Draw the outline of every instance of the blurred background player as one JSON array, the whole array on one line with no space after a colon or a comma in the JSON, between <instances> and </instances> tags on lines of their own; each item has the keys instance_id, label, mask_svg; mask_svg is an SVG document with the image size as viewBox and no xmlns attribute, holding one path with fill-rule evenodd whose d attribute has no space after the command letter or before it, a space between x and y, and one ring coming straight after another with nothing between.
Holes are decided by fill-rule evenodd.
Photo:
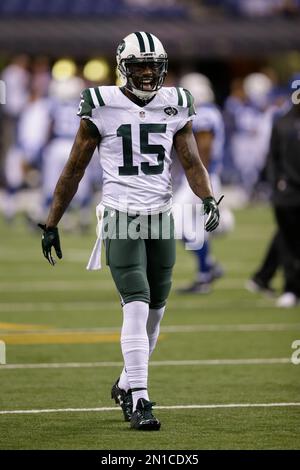
<instances>
[{"instance_id":1,"label":"blurred background player","mask_svg":"<svg viewBox=\"0 0 300 470\"><path fill-rule=\"evenodd\" d=\"M78 97L85 86L83 80L75 76L62 80L53 80L50 85L49 92L50 103L49 108L49 122L50 128L49 137L49 141L43 152L42 161L42 213L47 213L52 202L55 186L69 156L78 127L79 119L76 114L78 107ZM69 229L77 226L84 231L89 227L90 221L90 211L89 207L93 195L92 184L92 169L90 168L86 173L71 204L71 212L78 208L78 218L77 222L69 211L64 222L64 228Z\"/></svg>"},{"instance_id":2,"label":"blurred background player","mask_svg":"<svg viewBox=\"0 0 300 470\"><path fill-rule=\"evenodd\" d=\"M26 54L15 56L2 72L1 77L6 87L6 103L3 107L3 116L1 120L2 140L2 153L4 156L3 170L5 186L5 194L3 206L3 210L6 221L11 222L14 218L16 209L15 196L18 190L22 187L23 181L22 153L18 145L18 124L20 116L28 100L29 96L30 77L29 68L29 59Z\"/></svg>"},{"instance_id":3,"label":"blurred background player","mask_svg":"<svg viewBox=\"0 0 300 470\"><path fill-rule=\"evenodd\" d=\"M200 155L205 166L209 173L214 193L218 201L222 192L220 174L222 169L224 146L224 128L223 119L220 111L214 103L215 99L214 94L210 80L205 76L199 73L191 73L182 77L180 83L182 87L191 91L195 101L196 115L193 120L193 130ZM204 242L202 248L191 250L197 261L197 273L196 280L189 286L180 290L181 293L206 293L210 292L213 281L223 276L223 268L212 257L209 236L206 232ZM184 174L182 174L181 183L174 197L174 203L182 205L187 204L192 204L197 211L196 206L199 200L192 191ZM230 210L222 203L220 224L215 233L225 233L232 229L234 225L234 217ZM188 234L189 230L185 230L185 241L190 242ZM184 220L187 225L193 224L192 220L188 221L186 216ZM191 218L195 218L195 214L191 214Z\"/></svg>"},{"instance_id":4,"label":"blurred background player","mask_svg":"<svg viewBox=\"0 0 300 470\"><path fill-rule=\"evenodd\" d=\"M228 98L225 103L225 115L227 123L227 133L228 149L239 178L240 183L245 193L246 199L249 200L253 197L255 186L259 179L260 174L265 165L269 142L272 122L272 116L269 105L269 96L271 92L273 84L270 78L264 74L260 73L254 73L247 76L239 87L240 93Z\"/></svg>"},{"instance_id":5,"label":"blurred background player","mask_svg":"<svg viewBox=\"0 0 300 470\"><path fill-rule=\"evenodd\" d=\"M278 270L284 266L282 256L284 256L284 250L282 250L282 246L283 242L280 230L276 229L268 245L262 261L261 263L252 276L245 284L246 289L251 292L260 292L270 297L274 297L276 292L271 284ZM267 120L271 122L271 128L278 118L285 115L291 109L291 103L289 99L287 99L287 92L285 88L276 87L270 96L269 105L267 113ZM270 189L270 181L268 168L269 164L268 157L260 174L260 181L266 184L268 200L271 198ZM270 147L271 129L267 139L268 147L268 155L270 158ZM294 79L298 79L296 75L291 82L292 83Z\"/></svg>"},{"instance_id":6,"label":"blurred background player","mask_svg":"<svg viewBox=\"0 0 300 470\"><path fill-rule=\"evenodd\" d=\"M49 101L47 97L51 77L48 58L38 57L30 63L28 56L18 56L4 71L2 76L7 86L8 100L8 106L4 107L5 111L4 128L9 133L3 136L6 146L4 163L5 193L3 208L6 222L12 222L20 206L19 196L20 190L27 186L35 188L40 184L41 158L42 151L49 138ZM37 213L39 208L40 198L34 196L26 199L24 210L28 221Z\"/></svg>"}]
</instances>

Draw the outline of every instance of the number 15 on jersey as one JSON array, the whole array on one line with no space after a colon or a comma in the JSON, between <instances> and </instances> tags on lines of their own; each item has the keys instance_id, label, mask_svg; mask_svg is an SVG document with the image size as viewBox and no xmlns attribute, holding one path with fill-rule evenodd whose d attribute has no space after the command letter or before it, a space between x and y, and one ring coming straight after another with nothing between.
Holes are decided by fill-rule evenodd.
<instances>
[{"instance_id":1,"label":"number 15 on jersey","mask_svg":"<svg viewBox=\"0 0 300 470\"><path fill-rule=\"evenodd\" d=\"M140 169L138 165L133 165L132 133L132 128L131 124L122 124L117 130L117 136L122 138L123 152L123 165L118 167L120 176L139 175L140 170L147 175L157 175L163 173L164 165L165 149L162 145L156 144L149 144L149 134L154 133L158 133L162 134L166 133L167 124L140 124L139 128L140 140L140 150L141 154L153 154L157 155L157 165L150 165L149 162L141 162Z\"/></svg>"}]
</instances>

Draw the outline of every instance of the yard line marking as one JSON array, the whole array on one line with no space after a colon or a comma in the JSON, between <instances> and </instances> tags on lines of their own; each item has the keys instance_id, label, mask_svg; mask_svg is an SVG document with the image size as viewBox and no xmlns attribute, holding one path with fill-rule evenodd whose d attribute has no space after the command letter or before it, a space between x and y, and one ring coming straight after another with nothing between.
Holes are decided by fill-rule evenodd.
<instances>
[{"instance_id":1,"label":"yard line marking","mask_svg":"<svg viewBox=\"0 0 300 470\"><path fill-rule=\"evenodd\" d=\"M300 329L300 323L280 324L272 323L274 324L210 324L188 325L161 326L161 331L166 333L179 332L193 332L226 331L230 332L237 331L292 331Z\"/></svg>"},{"instance_id":2,"label":"yard line marking","mask_svg":"<svg viewBox=\"0 0 300 470\"><path fill-rule=\"evenodd\" d=\"M30 345L37 344L82 344L105 343L115 343L120 341L120 333L105 333L71 332L55 331L47 332L49 331L41 332L30 332L17 333L1 333L1 338L8 344Z\"/></svg>"},{"instance_id":3,"label":"yard line marking","mask_svg":"<svg viewBox=\"0 0 300 470\"><path fill-rule=\"evenodd\" d=\"M176 360L156 361L152 361L148 364L153 367L170 366L207 366L230 365L256 365L279 364L291 364L291 358L247 358L245 359L214 359L192 360ZM0 371L15 369L43 369L74 368L87 368L110 367L119 367L123 366L123 362L106 361L108 362L86 362L46 363L24 364L8 364L0 367Z\"/></svg>"},{"instance_id":4,"label":"yard line marking","mask_svg":"<svg viewBox=\"0 0 300 470\"><path fill-rule=\"evenodd\" d=\"M193 405L180 405L160 406L156 406L155 409L165 410L196 409L211 409L242 408L254 408L277 407L296 407L300 406L300 402L282 402L280 403L241 403L219 404ZM0 410L0 415L17 414L32 414L51 413L74 412L95 412L116 411L120 411L120 407L97 407L93 408L69 408L47 409L16 410Z\"/></svg>"},{"instance_id":5,"label":"yard line marking","mask_svg":"<svg viewBox=\"0 0 300 470\"><path fill-rule=\"evenodd\" d=\"M271 323L269 324L199 324L177 325L169 325L161 326L160 333L183 333L206 332L228 332L243 331L247 332L268 331L291 331L300 330L300 323ZM35 334L51 335L54 334L67 334L72 333L77 334L90 333L94 333L110 334L108 333L120 334L121 327L116 326L110 327L80 328L56 328L52 326L42 325L31 325L12 323L0 323L0 334L4 334L8 336L13 334L17 331L22 331L22 335L34 333Z\"/></svg>"},{"instance_id":6,"label":"yard line marking","mask_svg":"<svg viewBox=\"0 0 300 470\"><path fill-rule=\"evenodd\" d=\"M0 332L7 331L11 331L15 332L17 331L21 331L22 333L27 332L32 333L30 332L35 332L37 333L41 331L44 332L44 331L50 329L48 328L52 329L54 328L47 325L37 324L9 323L11 322L0 322Z\"/></svg>"},{"instance_id":7,"label":"yard line marking","mask_svg":"<svg viewBox=\"0 0 300 470\"><path fill-rule=\"evenodd\" d=\"M76 311L87 310L91 311L96 310L110 309L117 310L119 306L117 301L96 301L84 301L72 302L68 301L50 302L0 302L0 312L32 312L36 311L40 312L64 310L65 311ZM189 303L172 300L168 301L168 307L174 310L182 309L183 310L193 310L197 307L208 309L214 309L222 307L232 307L232 299L222 299L206 300L201 298L201 303L197 297L198 304L192 302L192 299L189 299ZM244 308L250 307L251 309L268 308L274 309L273 303L265 299L260 299L256 300L253 298L248 300L240 301L240 306Z\"/></svg>"},{"instance_id":8,"label":"yard line marking","mask_svg":"<svg viewBox=\"0 0 300 470\"><path fill-rule=\"evenodd\" d=\"M102 302L71 302L67 301L68 302L14 302L12 303L8 302L0 303L0 311L12 312L19 311L17 312L39 311L41 312L65 310L64 311L98 310L112 308L110 309L118 308L117 302L110 301Z\"/></svg>"},{"instance_id":9,"label":"yard line marking","mask_svg":"<svg viewBox=\"0 0 300 470\"><path fill-rule=\"evenodd\" d=\"M101 280L100 278L97 280L89 280L85 281L79 280L67 281L63 280L61 281L57 280L53 281L26 281L16 282L16 280L0 282L0 292L48 292L49 290L64 291L94 291L113 290L114 288L113 281L107 279ZM240 289L244 288L245 279L230 277L230 278L222 280L218 286L218 290ZM177 288L184 287L183 279L177 279Z\"/></svg>"}]
</instances>

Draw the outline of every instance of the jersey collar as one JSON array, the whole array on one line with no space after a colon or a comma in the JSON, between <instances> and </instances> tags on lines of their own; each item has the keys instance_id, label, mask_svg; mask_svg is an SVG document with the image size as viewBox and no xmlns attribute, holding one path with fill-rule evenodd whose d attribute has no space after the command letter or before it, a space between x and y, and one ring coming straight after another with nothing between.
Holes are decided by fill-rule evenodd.
<instances>
[{"instance_id":1,"label":"jersey collar","mask_svg":"<svg viewBox=\"0 0 300 470\"><path fill-rule=\"evenodd\" d=\"M156 98L158 93L149 100L147 101L141 100L134 95L132 93L129 98L125 92L125 87L119 87L119 89L123 96L129 101L140 108L144 108L149 104ZM131 97L132 95L132 99Z\"/></svg>"}]
</instances>

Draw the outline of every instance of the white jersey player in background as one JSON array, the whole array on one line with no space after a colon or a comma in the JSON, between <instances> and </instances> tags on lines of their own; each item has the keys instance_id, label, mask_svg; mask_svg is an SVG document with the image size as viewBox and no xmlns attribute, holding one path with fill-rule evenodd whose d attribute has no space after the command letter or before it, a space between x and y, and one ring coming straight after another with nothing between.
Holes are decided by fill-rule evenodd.
<instances>
[{"instance_id":1,"label":"white jersey player in background","mask_svg":"<svg viewBox=\"0 0 300 470\"><path fill-rule=\"evenodd\" d=\"M50 83L49 94L49 137L49 141L43 152L42 165L42 212L48 211L51 204L55 187L58 179L68 159L78 127L79 120L76 114L78 107L78 96L84 87L84 81L77 77L73 77L63 80L54 80ZM84 178L80 184L78 190L72 202L71 208L78 209L78 219L77 224L75 214L73 214L73 221L70 213L68 214L69 218L67 225L65 220L64 228L77 227L84 231L90 224L90 205L93 194L92 187L92 181L91 168L90 166ZM102 175L99 169L99 177Z\"/></svg>"},{"instance_id":2,"label":"white jersey player in background","mask_svg":"<svg viewBox=\"0 0 300 470\"><path fill-rule=\"evenodd\" d=\"M255 186L259 179L260 174L265 165L267 153L269 148L270 137L274 110L270 105L269 97L273 85L271 80L264 73L254 73L247 76L243 81L243 90L245 94L245 100L241 101L230 98L225 102L225 111L231 123L231 129L227 136L228 140L228 149L232 157L234 165L238 172L241 186L245 192L248 200L252 197Z\"/></svg>"},{"instance_id":3,"label":"white jersey player in background","mask_svg":"<svg viewBox=\"0 0 300 470\"><path fill-rule=\"evenodd\" d=\"M194 97L195 103L196 115L193 120L193 129L201 158L209 173L214 193L217 199L221 196L222 192L220 175L222 170L224 149L224 127L222 115L218 108L214 103L215 99L211 83L207 77L199 73L190 73L182 77L180 82L183 87L189 89ZM219 264L214 261L211 255L210 243L208 234L206 234L203 246L197 249L191 250L197 261L197 276L195 281L189 286L178 291L184 293L194 293L205 294L211 291L212 282L223 275L223 270ZM184 174L183 173L181 183L175 195L174 202L179 205L188 204L198 205L198 199L191 189ZM215 232L225 233L233 229L234 219L232 212L222 204L221 215L221 222ZM190 226L194 225L196 215L193 211L189 220L185 217L185 238L188 243L189 241ZM176 212L174 212L176 225Z\"/></svg>"},{"instance_id":4,"label":"white jersey player in background","mask_svg":"<svg viewBox=\"0 0 300 470\"><path fill-rule=\"evenodd\" d=\"M82 119L69 158L57 183L51 208L45 225L40 225L43 230L42 245L44 255L53 266L54 262L50 250L53 246L58 257L62 257L57 225L73 197L97 146L103 171L103 199L98 209L99 225L98 238L88 265L90 269L100 268L101 239L105 237L106 262L110 269L120 297L123 311L123 324L121 334L121 345L124 362L124 367L119 378L112 388L111 396L122 408L125 420L130 422L131 428L138 430L160 430L160 422L152 413L153 404L148 398L148 369L149 357L156 345L160 324L171 287L172 270L175 262L175 246L174 225L171 211L172 199L172 187L170 171L172 149L174 145L191 187L203 203L207 219L205 225L207 231L215 230L219 222L218 206L213 196L208 174L199 156L191 125L194 112L192 95L182 88L162 87L167 72L168 58L162 43L153 34L143 32L129 34L117 47L117 64L125 83L124 87L102 86L84 90L78 112ZM125 221L126 225L124 234L120 221ZM169 228L167 237L163 227Z\"/></svg>"},{"instance_id":5,"label":"white jersey player in background","mask_svg":"<svg viewBox=\"0 0 300 470\"><path fill-rule=\"evenodd\" d=\"M41 95L38 90L32 88L28 97L28 101L19 112L19 117L16 126L16 133L14 143L8 150L5 162L6 196L4 206L4 213L7 221L12 221L17 211L20 207L17 200L17 193L26 183L29 176L29 172L34 166L39 171L42 150L49 137L49 104L48 99ZM26 215L30 221L32 211L36 213L39 209L39 201L32 200L29 205L29 200L26 207Z\"/></svg>"}]
</instances>

